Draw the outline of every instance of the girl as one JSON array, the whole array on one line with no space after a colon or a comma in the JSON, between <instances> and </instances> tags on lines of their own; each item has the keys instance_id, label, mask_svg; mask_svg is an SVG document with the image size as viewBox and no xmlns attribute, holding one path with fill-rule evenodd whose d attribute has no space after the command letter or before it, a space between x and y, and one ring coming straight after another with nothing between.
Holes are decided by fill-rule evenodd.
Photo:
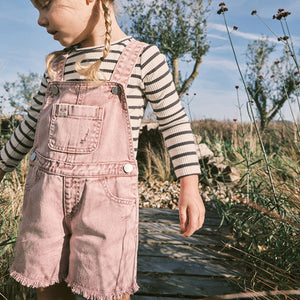
<instances>
[{"instance_id":1,"label":"girl","mask_svg":"<svg viewBox=\"0 0 300 300\"><path fill-rule=\"evenodd\" d=\"M38 299L74 299L74 293L83 295L86 299L128 299L137 289L136 276L138 216L137 171L136 156L139 128L147 100L151 104L156 115L173 163L176 175L180 178L181 188L179 203L179 215L183 236L188 237L201 227L204 221L205 209L198 190L198 176L200 170L190 125L178 98L165 59L156 46L138 42L123 32L116 22L112 0L31 0L39 14L38 23L66 49L50 54L47 58L47 68L38 93L26 116L0 154L0 180L6 172L12 171L31 148L30 165L24 192L23 216L15 249L14 260L10 270L11 276L24 285L37 288Z\"/></svg>"}]
</instances>

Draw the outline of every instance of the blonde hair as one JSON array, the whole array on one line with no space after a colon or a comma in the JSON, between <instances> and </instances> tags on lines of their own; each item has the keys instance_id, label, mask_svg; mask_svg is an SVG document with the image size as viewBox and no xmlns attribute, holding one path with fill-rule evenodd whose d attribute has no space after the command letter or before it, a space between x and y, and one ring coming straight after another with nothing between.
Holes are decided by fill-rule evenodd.
<instances>
[{"instance_id":1,"label":"blonde hair","mask_svg":"<svg viewBox=\"0 0 300 300\"><path fill-rule=\"evenodd\" d=\"M86 77L86 80L96 81L100 81L98 74L100 66L103 61L108 55L110 50L111 42L112 21L111 16L110 9L110 5L115 1L113 0L98 0L95 6L99 10L98 3L101 1L102 5L102 8L104 12L105 25L106 29L105 38L105 42L103 52L103 56L99 60L92 64L86 67L82 66L80 61L75 62L75 68L78 73ZM49 77L52 79L54 78L54 72L52 68L52 61L62 54L71 50L73 46L70 47L63 50L53 52L49 54L46 58L46 66Z\"/></svg>"}]
</instances>

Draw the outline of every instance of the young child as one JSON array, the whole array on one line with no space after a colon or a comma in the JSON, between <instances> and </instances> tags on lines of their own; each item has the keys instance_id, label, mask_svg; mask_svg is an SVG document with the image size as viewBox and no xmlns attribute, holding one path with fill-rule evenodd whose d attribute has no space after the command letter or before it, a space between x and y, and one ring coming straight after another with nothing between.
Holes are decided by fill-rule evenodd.
<instances>
[{"instance_id":1,"label":"young child","mask_svg":"<svg viewBox=\"0 0 300 300\"><path fill-rule=\"evenodd\" d=\"M66 49L50 54L47 58L47 67L40 89L24 119L0 153L0 181L6 172L12 171L31 148L30 163L24 194L23 215L15 248L14 260L10 270L11 276L24 285L37 288L38 299L74 299L74 293L89 299L127 299L137 290L136 275L138 232L138 209L137 166L136 157L139 129L146 103L150 102L156 115L181 186L179 202L179 215L183 237L191 236L204 222L205 209L198 190L198 176L200 170L189 122L177 96L165 58L154 45L147 45L125 35L116 22L112 0L31 0L39 13L38 23Z\"/></svg>"}]
</instances>

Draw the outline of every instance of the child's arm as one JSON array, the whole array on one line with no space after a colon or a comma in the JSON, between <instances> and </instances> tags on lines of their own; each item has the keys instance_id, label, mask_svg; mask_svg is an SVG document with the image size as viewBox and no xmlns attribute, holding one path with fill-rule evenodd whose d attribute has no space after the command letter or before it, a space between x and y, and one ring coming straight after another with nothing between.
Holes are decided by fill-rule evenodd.
<instances>
[{"instance_id":1,"label":"child's arm","mask_svg":"<svg viewBox=\"0 0 300 300\"><path fill-rule=\"evenodd\" d=\"M45 72L39 91L33 98L32 104L27 111L27 114L25 114L24 119L18 126L15 130L6 144L0 151L0 169L2 173L0 173L0 178L3 177L5 172L9 172L13 171L24 157L31 149L34 141L36 126L40 111L43 104L48 83L47 79L47 75Z\"/></svg>"},{"instance_id":2,"label":"child's arm","mask_svg":"<svg viewBox=\"0 0 300 300\"><path fill-rule=\"evenodd\" d=\"M201 197L199 193L198 180L198 175L188 175L190 176L180 177L180 186L181 184L179 199L179 215L181 227L180 230L183 234L183 237L187 237L192 235L195 231L201 228L204 222L205 214L205 208Z\"/></svg>"}]
</instances>

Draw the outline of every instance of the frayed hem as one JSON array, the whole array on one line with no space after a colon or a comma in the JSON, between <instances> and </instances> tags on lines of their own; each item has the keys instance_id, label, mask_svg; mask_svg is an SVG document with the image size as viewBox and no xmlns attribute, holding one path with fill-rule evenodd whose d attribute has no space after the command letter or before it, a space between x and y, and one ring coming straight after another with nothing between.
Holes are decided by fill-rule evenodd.
<instances>
[{"instance_id":1,"label":"frayed hem","mask_svg":"<svg viewBox=\"0 0 300 300\"><path fill-rule=\"evenodd\" d=\"M107 291L95 290L89 290L86 288L81 286L76 283L69 282L67 281L69 287L71 287L73 293L80 295L89 300L116 300L120 299L126 295L131 295L135 293L139 288L139 286L135 283L133 286L123 290L118 290L108 293Z\"/></svg>"},{"instance_id":2,"label":"frayed hem","mask_svg":"<svg viewBox=\"0 0 300 300\"><path fill-rule=\"evenodd\" d=\"M13 278L22 285L25 286L32 288L36 288L47 287L51 285L53 285L60 282L59 280L45 281L38 279L33 279L26 277L23 275L15 271L10 271L10 276Z\"/></svg>"}]
</instances>

